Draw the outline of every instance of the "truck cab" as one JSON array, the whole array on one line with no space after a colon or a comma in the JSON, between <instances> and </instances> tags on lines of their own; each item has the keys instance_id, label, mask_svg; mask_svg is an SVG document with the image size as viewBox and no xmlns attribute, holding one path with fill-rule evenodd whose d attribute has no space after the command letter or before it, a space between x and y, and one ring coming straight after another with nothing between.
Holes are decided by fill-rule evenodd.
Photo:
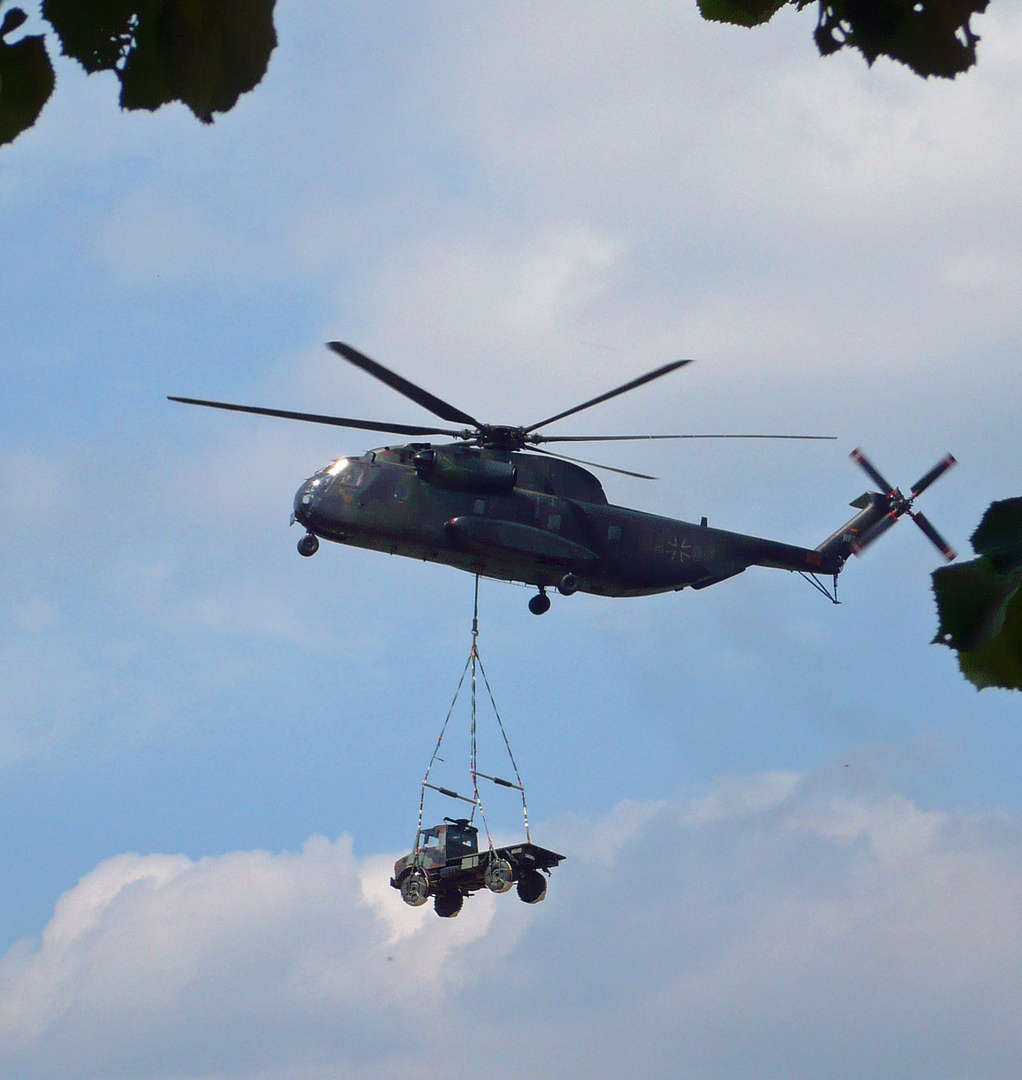
<instances>
[{"instance_id":1,"label":"truck cab","mask_svg":"<svg viewBox=\"0 0 1022 1080\"><path fill-rule=\"evenodd\" d=\"M426 869L441 868L454 859L460 862L465 856L478 855L478 830L466 819L455 819L445 818L445 823L424 830L419 834L416 859L416 850L395 863L395 877L399 877L401 869L414 863Z\"/></svg>"}]
</instances>

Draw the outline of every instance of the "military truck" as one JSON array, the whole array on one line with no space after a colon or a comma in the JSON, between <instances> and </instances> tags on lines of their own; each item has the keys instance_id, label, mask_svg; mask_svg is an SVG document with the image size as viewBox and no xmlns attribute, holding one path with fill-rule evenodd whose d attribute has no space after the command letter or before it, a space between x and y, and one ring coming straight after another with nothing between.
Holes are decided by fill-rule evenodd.
<instances>
[{"instance_id":1,"label":"military truck","mask_svg":"<svg viewBox=\"0 0 1022 1080\"><path fill-rule=\"evenodd\" d=\"M515 884L520 900L533 905L545 899L550 868L558 865L565 856L527 842L479 852L478 831L466 818L444 818L444 824L420 831L415 850L397 861L390 883L410 906L422 906L432 894L436 913L443 918L455 917L462 908L464 897L484 887L495 893L506 894Z\"/></svg>"}]
</instances>

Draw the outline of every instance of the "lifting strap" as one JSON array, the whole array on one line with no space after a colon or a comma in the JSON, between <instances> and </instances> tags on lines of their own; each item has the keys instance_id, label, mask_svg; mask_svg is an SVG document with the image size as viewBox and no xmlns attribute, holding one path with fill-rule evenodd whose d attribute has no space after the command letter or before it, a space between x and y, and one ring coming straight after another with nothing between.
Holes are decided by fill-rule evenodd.
<instances>
[{"instance_id":1,"label":"lifting strap","mask_svg":"<svg viewBox=\"0 0 1022 1080\"><path fill-rule=\"evenodd\" d=\"M448 797L471 803L473 807L470 821L474 820L477 810L482 822L490 850L495 849L486 820L478 783L479 778L486 779L498 786L516 790L521 794L526 842L531 842L526 797L523 783L478 650L479 623L478 618L479 590L479 575L475 575L475 582L471 648L424 776L420 796L418 823L413 854L418 856L423 825L424 799L427 787ZM472 797L461 795L450 789L429 782L429 778L440 751L448 726L465 683L466 676L470 671L470 746L469 769L472 785ZM514 782L479 771L477 757L477 673L481 676L515 776Z\"/></svg>"}]
</instances>

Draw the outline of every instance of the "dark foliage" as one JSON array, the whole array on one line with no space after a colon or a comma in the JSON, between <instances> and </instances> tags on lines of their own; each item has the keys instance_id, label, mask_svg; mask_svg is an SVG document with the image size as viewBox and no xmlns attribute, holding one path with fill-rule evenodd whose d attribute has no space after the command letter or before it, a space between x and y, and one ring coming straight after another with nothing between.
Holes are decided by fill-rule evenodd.
<instances>
[{"instance_id":1,"label":"dark foliage","mask_svg":"<svg viewBox=\"0 0 1022 1080\"><path fill-rule=\"evenodd\" d=\"M975 64L977 36L970 27L971 17L986 10L988 0L817 0L818 22L814 35L819 52L825 56L845 47L857 48L871 65L880 56L887 56L905 64L919 75L952 78ZM802 10L811 0L698 0L701 13L706 19L744 26L753 26L767 21L787 2Z\"/></svg>"},{"instance_id":2,"label":"dark foliage","mask_svg":"<svg viewBox=\"0 0 1022 1080\"><path fill-rule=\"evenodd\" d=\"M240 96L260 83L277 40L272 18L275 0L43 0L42 13L60 42L62 53L77 60L87 72L114 71L121 83L121 108L154 110L171 101L181 101L204 123L212 123L214 113L230 111ZM42 37L28 37L11 47L0 39L0 143L8 142L34 123L54 86L54 75ZM19 9L9 10L2 25L5 34L20 26L27 16Z\"/></svg>"},{"instance_id":3,"label":"dark foliage","mask_svg":"<svg viewBox=\"0 0 1022 1080\"><path fill-rule=\"evenodd\" d=\"M992 503L971 539L978 558L967 563L939 569L933 573L933 585L938 607L939 628L934 641L958 650L960 667L964 675L980 689L990 686L1022 690L1022 511L1022 497Z\"/></svg>"},{"instance_id":4,"label":"dark foliage","mask_svg":"<svg viewBox=\"0 0 1022 1080\"><path fill-rule=\"evenodd\" d=\"M0 27L0 144L11 141L22 131L33 125L54 89L54 76L42 36L27 36L13 44L8 44L6 38L14 33L26 20L26 14L18 8L6 11Z\"/></svg>"}]
</instances>

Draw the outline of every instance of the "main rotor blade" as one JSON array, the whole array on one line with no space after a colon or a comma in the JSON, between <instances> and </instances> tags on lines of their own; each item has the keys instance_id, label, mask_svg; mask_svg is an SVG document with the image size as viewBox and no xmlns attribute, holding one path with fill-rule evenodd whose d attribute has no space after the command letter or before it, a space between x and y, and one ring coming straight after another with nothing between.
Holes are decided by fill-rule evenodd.
<instances>
[{"instance_id":1,"label":"main rotor blade","mask_svg":"<svg viewBox=\"0 0 1022 1080\"><path fill-rule=\"evenodd\" d=\"M342 357L441 418L448 421L469 424L477 428L482 426L478 421L468 414L419 387L344 343L333 341L326 343L329 348Z\"/></svg>"},{"instance_id":2,"label":"main rotor blade","mask_svg":"<svg viewBox=\"0 0 1022 1080\"><path fill-rule=\"evenodd\" d=\"M591 399L581 404L524 428L524 432L531 432L541 427L576 413L638 387L673 371L691 362L687 359L669 363L612 390Z\"/></svg>"},{"instance_id":3,"label":"main rotor blade","mask_svg":"<svg viewBox=\"0 0 1022 1080\"><path fill-rule=\"evenodd\" d=\"M241 405L182 397L168 396L168 400L183 403L239 412L298 420L313 423L412 436L442 435L463 438L469 436L470 432L397 424L388 424L356 419Z\"/></svg>"},{"instance_id":4,"label":"main rotor blade","mask_svg":"<svg viewBox=\"0 0 1022 1080\"><path fill-rule=\"evenodd\" d=\"M546 450L530 445L528 452L533 452L579 464L636 478L651 480L657 480L657 477L588 461Z\"/></svg>"},{"instance_id":5,"label":"main rotor blade","mask_svg":"<svg viewBox=\"0 0 1022 1080\"><path fill-rule=\"evenodd\" d=\"M956 552L921 512L909 510L910 516L924 533L937 548L948 562L954 561L957 556Z\"/></svg>"},{"instance_id":6,"label":"main rotor blade","mask_svg":"<svg viewBox=\"0 0 1022 1080\"><path fill-rule=\"evenodd\" d=\"M873 481L879 485L885 494L893 494L897 489L889 483L876 469L866 457L861 449L857 448L851 452L850 456L870 477Z\"/></svg>"},{"instance_id":7,"label":"main rotor blade","mask_svg":"<svg viewBox=\"0 0 1022 1080\"><path fill-rule=\"evenodd\" d=\"M956 463L956 459L949 452L943 459L923 476L911 489L913 499L919 495L949 468Z\"/></svg>"},{"instance_id":8,"label":"main rotor blade","mask_svg":"<svg viewBox=\"0 0 1022 1080\"><path fill-rule=\"evenodd\" d=\"M663 434L659 435L579 436L533 436L530 442L531 446L534 441L543 443L554 442L602 442L677 439L769 439L792 440L835 440L836 436L801 435L748 434Z\"/></svg>"}]
</instances>

